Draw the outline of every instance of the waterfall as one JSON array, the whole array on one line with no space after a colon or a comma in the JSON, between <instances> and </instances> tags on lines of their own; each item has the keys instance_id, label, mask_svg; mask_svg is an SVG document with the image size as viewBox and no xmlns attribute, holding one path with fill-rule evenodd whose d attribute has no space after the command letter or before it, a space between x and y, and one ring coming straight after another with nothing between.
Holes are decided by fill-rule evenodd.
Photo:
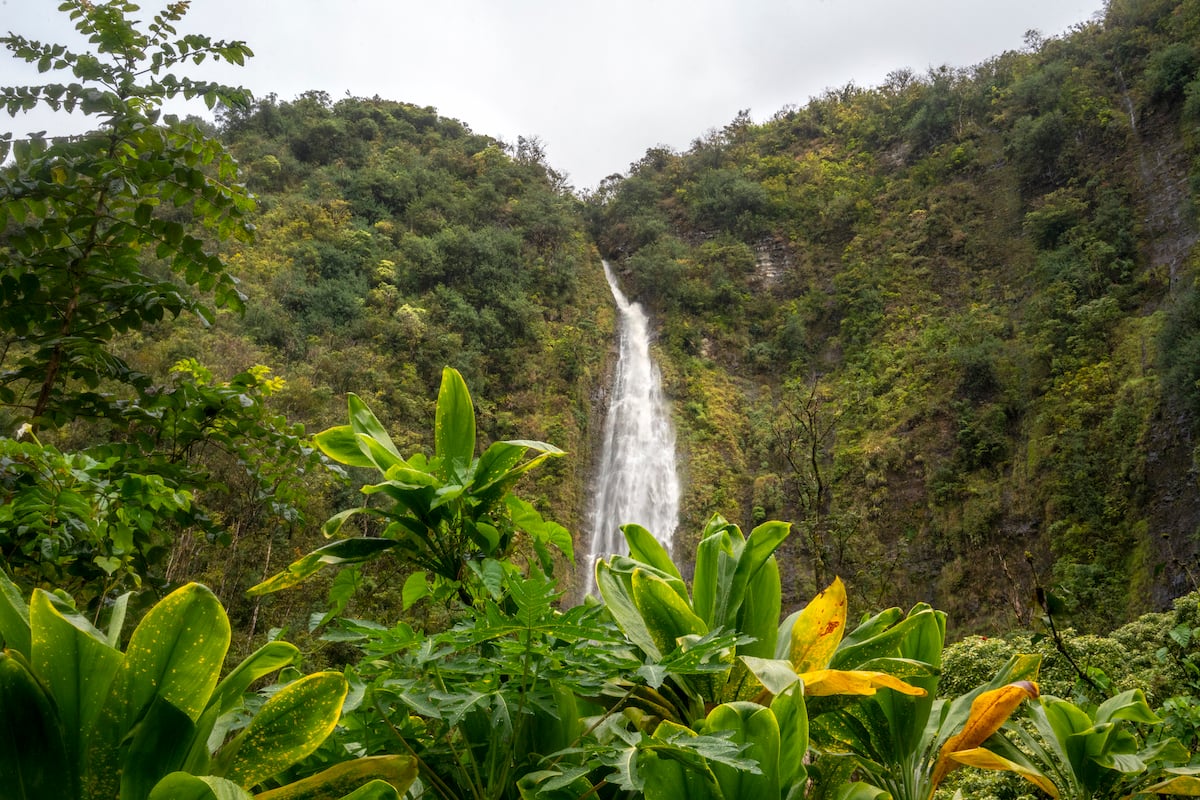
<instances>
[{"instance_id":1,"label":"waterfall","mask_svg":"<svg viewBox=\"0 0 1200 800\"><path fill-rule=\"evenodd\" d=\"M586 561L585 595L595 589L594 565L599 558L628 550L619 526L636 522L654 534L670 553L679 510L680 488L676 469L674 432L662 393L660 372L650 356L649 320L639 303L631 303L620 290L607 262L602 264L619 312L619 354L610 396L590 518L590 545Z\"/></svg>"}]
</instances>

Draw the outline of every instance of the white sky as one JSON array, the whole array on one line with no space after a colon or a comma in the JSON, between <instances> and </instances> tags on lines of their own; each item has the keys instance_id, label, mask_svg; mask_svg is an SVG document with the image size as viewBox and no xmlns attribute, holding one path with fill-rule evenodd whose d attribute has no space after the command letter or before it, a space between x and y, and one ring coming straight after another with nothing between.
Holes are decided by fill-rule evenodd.
<instances>
[{"instance_id":1,"label":"white sky","mask_svg":"<svg viewBox=\"0 0 1200 800\"><path fill-rule=\"evenodd\" d=\"M515 143L518 135L537 135L546 146L549 162L579 188L595 187L606 175L625 172L648 148L663 144L681 151L710 129L723 127L743 108L761 122L787 104L802 105L829 87L878 85L891 70L907 67L919 73L940 65L972 66L1007 50L1021 50L1026 30L1035 29L1050 38L1092 18L1105 5L1101 0L575 0L195 0L179 31L246 41L257 55L243 68L185 74L246 86L260 96L273 92L286 101L309 89L327 90L335 100L348 94L435 106L442 115L459 119L475 131ZM55 11L60 0L0 0L0 33L14 32L40 41L70 43L74 31L66 15ZM45 115L11 118L0 112L0 131L66 133L87 125ZM0 51L0 86L66 80L42 75ZM164 0L143 3L146 19L163 6Z\"/></svg>"}]
</instances>

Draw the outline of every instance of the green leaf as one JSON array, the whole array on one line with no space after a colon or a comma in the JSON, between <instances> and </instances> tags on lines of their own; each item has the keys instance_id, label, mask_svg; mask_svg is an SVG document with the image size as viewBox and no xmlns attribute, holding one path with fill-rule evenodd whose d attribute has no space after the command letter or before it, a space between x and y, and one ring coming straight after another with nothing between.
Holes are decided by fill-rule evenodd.
<instances>
[{"instance_id":1,"label":"green leaf","mask_svg":"<svg viewBox=\"0 0 1200 800\"><path fill-rule=\"evenodd\" d=\"M443 373L435 414L435 456L445 463L452 473L454 464L460 470L465 470L473 460L476 437L475 413L468 389L460 373L449 367L445 367Z\"/></svg>"},{"instance_id":2,"label":"green leaf","mask_svg":"<svg viewBox=\"0 0 1200 800\"><path fill-rule=\"evenodd\" d=\"M798 788L801 797L807 780L807 771L804 764L809 744L809 725L802 684L794 684L787 690L777 695L771 703L770 707L777 720L780 732L779 774L781 793L784 797L791 797L793 787Z\"/></svg>"},{"instance_id":3,"label":"green leaf","mask_svg":"<svg viewBox=\"0 0 1200 800\"><path fill-rule=\"evenodd\" d=\"M196 726L197 732L185 765L188 771L198 773L207 770L210 752L215 751L225 739L229 729L235 721L233 714L243 705L244 695L252 684L259 679L288 666L299 666L302 654L294 645L281 641L273 641L265 644L245 659L218 683Z\"/></svg>"},{"instance_id":4,"label":"green leaf","mask_svg":"<svg viewBox=\"0 0 1200 800\"><path fill-rule=\"evenodd\" d=\"M416 571L406 578L402 591L402 604L404 610L408 610L414 604L430 594L426 571Z\"/></svg>"},{"instance_id":5,"label":"green leaf","mask_svg":"<svg viewBox=\"0 0 1200 800\"><path fill-rule=\"evenodd\" d=\"M755 528L739 550L734 574L727 585L719 586L710 624L714 627L718 625L727 629L735 629L745 595L751 582L771 558L774 552L790 533L790 524L775 521L762 524ZM778 617L777 613L771 621L773 627Z\"/></svg>"},{"instance_id":6,"label":"green leaf","mask_svg":"<svg viewBox=\"0 0 1200 800\"><path fill-rule=\"evenodd\" d=\"M739 611L736 627L740 632L754 638L754 642L738 646L738 653L765 658L774 657L782 604L782 589L778 564L772 555L750 580Z\"/></svg>"},{"instance_id":7,"label":"green leaf","mask_svg":"<svg viewBox=\"0 0 1200 800\"><path fill-rule=\"evenodd\" d=\"M150 793L148 800L255 800L251 794L236 784L223 778L211 776L195 776L180 771L168 775L159 782Z\"/></svg>"},{"instance_id":8,"label":"green leaf","mask_svg":"<svg viewBox=\"0 0 1200 800\"><path fill-rule=\"evenodd\" d=\"M736 527L726 523L721 517L714 515L707 525L705 534L697 547L692 586L692 595L693 607L697 615L712 627L717 624L714 614L720 589L720 567L723 558L733 557L734 551L734 533L741 539L740 532Z\"/></svg>"},{"instance_id":9,"label":"green leaf","mask_svg":"<svg viewBox=\"0 0 1200 800\"><path fill-rule=\"evenodd\" d=\"M357 395L350 393L348 399L350 426L356 434L363 435L374 441L397 460L402 461L403 459L386 430L377 418Z\"/></svg>"},{"instance_id":10,"label":"green leaf","mask_svg":"<svg viewBox=\"0 0 1200 800\"><path fill-rule=\"evenodd\" d=\"M45 800L49 798L79 798L78 772L67 753L63 725L55 711L54 702L43 685L39 683L18 651L0 650L0 786L7 800Z\"/></svg>"},{"instance_id":11,"label":"green leaf","mask_svg":"<svg viewBox=\"0 0 1200 800\"><path fill-rule=\"evenodd\" d=\"M708 632L708 626L696 616L687 602L679 596L668 582L642 569L635 569L631 577L632 599L645 623L645 627L660 653L665 655L678 647L678 640L687 635L702 635Z\"/></svg>"},{"instance_id":12,"label":"green leaf","mask_svg":"<svg viewBox=\"0 0 1200 800\"><path fill-rule=\"evenodd\" d=\"M26 659L30 658L31 642L29 608L22 596L19 588L12 582L4 571L0 569L0 639L3 646L20 652Z\"/></svg>"},{"instance_id":13,"label":"green leaf","mask_svg":"<svg viewBox=\"0 0 1200 800\"><path fill-rule=\"evenodd\" d=\"M123 658L89 622L58 598L41 590L34 590L30 612L33 631L31 664L55 700L64 728L68 756L78 764L84 747L84 734L91 729L109 692L110 686Z\"/></svg>"},{"instance_id":14,"label":"green leaf","mask_svg":"<svg viewBox=\"0 0 1200 800\"><path fill-rule=\"evenodd\" d=\"M272 696L243 731L217 753L212 771L244 786L256 785L311 754L332 732L340 716L342 704L348 692L348 684L343 674L335 672L318 672L304 677L288 685Z\"/></svg>"},{"instance_id":15,"label":"green leaf","mask_svg":"<svg viewBox=\"0 0 1200 800\"><path fill-rule=\"evenodd\" d=\"M780 695L800 680L798 675L786 659L766 659L749 656L740 656L741 661L746 665L764 687L773 695Z\"/></svg>"},{"instance_id":16,"label":"green leaf","mask_svg":"<svg viewBox=\"0 0 1200 800\"><path fill-rule=\"evenodd\" d=\"M1147 703L1143 692L1139 689L1131 689L1105 701L1096 711L1095 721L1098 725L1117 720L1126 720L1146 724L1159 724L1163 720L1153 712Z\"/></svg>"},{"instance_id":17,"label":"green leaf","mask_svg":"<svg viewBox=\"0 0 1200 800\"><path fill-rule=\"evenodd\" d=\"M124 743L120 776L120 798L138 798L147 797L156 784L169 773L181 768L186 758L195 733L195 724L186 714L160 696L155 698L150 706L133 727Z\"/></svg>"},{"instance_id":18,"label":"green leaf","mask_svg":"<svg viewBox=\"0 0 1200 800\"><path fill-rule=\"evenodd\" d=\"M526 448L509 442L495 442L487 448L477 461L471 481L471 486L474 491L479 491L488 487L507 476L510 470L518 464L526 453Z\"/></svg>"},{"instance_id":19,"label":"green leaf","mask_svg":"<svg viewBox=\"0 0 1200 800\"><path fill-rule=\"evenodd\" d=\"M363 451L359 444L358 438L350 425L334 426L317 434L313 438L315 443L320 450L336 462L354 467L371 467L375 464Z\"/></svg>"},{"instance_id":20,"label":"green leaf","mask_svg":"<svg viewBox=\"0 0 1200 800\"><path fill-rule=\"evenodd\" d=\"M307 778L258 794L255 800L323 800L342 797L346 800L381 800L403 794L416 779L418 767L416 758L400 755L389 755L358 758L340 763Z\"/></svg>"},{"instance_id":21,"label":"green leaf","mask_svg":"<svg viewBox=\"0 0 1200 800\"><path fill-rule=\"evenodd\" d=\"M192 583L179 588L153 607L133 632L123 660L117 668L109 692L97 716L97 724L87 732L86 756L98 790L111 797L117 793L119 747L141 714L159 697L196 721L208 703L217 682L230 640L230 629L228 619L219 601L206 587Z\"/></svg>"},{"instance_id":22,"label":"green leaf","mask_svg":"<svg viewBox=\"0 0 1200 800\"><path fill-rule=\"evenodd\" d=\"M361 538L338 540L311 552L289 565L285 570L247 590L247 594L253 596L266 594L296 585L325 566L369 561L386 551L399 545L395 540L384 538Z\"/></svg>"},{"instance_id":23,"label":"green leaf","mask_svg":"<svg viewBox=\"0 0 1200 800\"><path fill-rule=\"evenodd\" d=\"M778 723L772 711L768 708L750 702L736 702L719 705L710 712L704 722L701 733L712 735L729 731L731 743L746 746L740 756L751 761L757 769L741 769L723 764L713 764L712 769L726 800L756 800L760 798L776 798L780 796L779 770L780 734Z\"/></svg>"},{"instance_id":24,"label":"green leaf","mask_svg":"<svg viewBox=\"0 0 1200 800\"><path fill-rule=\"evenodd\" d=\"M599 560L596 565L596 585L610 613L627 638L655 661L661 660L663 653L651 635L644 619L633 599L629 574L622 575L614 571L607 560Z\"/></svg>"},{"instance_id":25,"label":"green leaf","mask_svg":"<svg viewBox=\"0 0 1200 800\"><path fill-rule=\"evenodd\" d=\"M621 526L621 530L628 544L630 557L646 563L682 581L682 577L677 567L664 547L654 534L643 527L632 523ZM685 590L684 600L688 599Z\"/></svg>"}]
</instances>

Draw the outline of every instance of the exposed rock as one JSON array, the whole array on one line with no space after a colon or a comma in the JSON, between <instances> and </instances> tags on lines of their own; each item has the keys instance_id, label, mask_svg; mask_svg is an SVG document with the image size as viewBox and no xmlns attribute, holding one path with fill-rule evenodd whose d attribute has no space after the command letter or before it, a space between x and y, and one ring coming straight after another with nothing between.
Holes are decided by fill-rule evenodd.
<instances>
[{"instance_id":1,"label":"exposed rock","mask_svg":"<svg viewBox=\"0 0 1200 800\"><path fill-rule=\"evenodd\" d=\"M765 237L757 242L754 247L756 259L754 279L759 288L765 291L769 291L779 286L786 272L794 268L795 264L785 240L780 237Z\"/></svg>"}]
</instances>

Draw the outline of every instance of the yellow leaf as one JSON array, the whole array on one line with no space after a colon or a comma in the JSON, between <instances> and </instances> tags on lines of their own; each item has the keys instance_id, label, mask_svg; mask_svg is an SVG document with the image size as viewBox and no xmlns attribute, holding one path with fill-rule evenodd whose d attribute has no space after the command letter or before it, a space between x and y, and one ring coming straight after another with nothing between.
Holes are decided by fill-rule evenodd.
<instances>
[{"instance_id":1,"label":"yellow leaf","mask_svg":"<svg viewBox=\"0 0 1200 800\"><path fill-rule=\"evenodd\" d=\"M1149 787L1143 791L1150 793L1185 796L1200 796L1200 778L1189 776L1176 776L1168 779Z\"/></svg>"},{"instance_id":2,"label":"yellow leaf","mask_svg":"<svg viewBox=\"0 0 1200 800\"><path fill-rule=\"evenodd\" d=\"M846 589L839 578L835 578L832 584L814 598L796 619L791 632L791 642L789 657L794 669L799 673L821 670L827 666L843 637L845 630L847 607Z\"/></svg>"},{"instance_id":3,"label":"yellow leaf","mask_svg":"<svg viewBox=\"0 0 1200 800\"><path fill-rule=\"evenodd\" d=\"M1020 681L980 694L972 703L970 713L961 731L946 741L941 749L933 777L934 786L956 765L950 760L950 754L975 748L997 731L1024 699L1036 699L1039 695L1037 685L1029 681Z\"/></svg>"},{"instance_id":4,"label":"yellow leaf","mask_svg":"<svg viewBox=\"0 0 1200 800\"><path fill-rule=\"evenodd\" d=\"M1032 783L1052 798L1059 798L1059 793L1057 788L1044 774L1004 758L984 748L974 748L953 753L949 756L957 763L978 768L1000 771L1009 771L1017 774Z\"/></svg>"},{"instance_id":5,"label":"yellow leaf","mask_svg":"<svg viewBox=\"0 0 1200 800\"><path fill-rule=\"evenodd\" d=\"M851 695L873 695L878 688L889 688L912 696L925 696L926 690L913 686L889 674L871 671L848 671L823 669L800 674L806 696Z\"/></svg>"}]
</instances>

